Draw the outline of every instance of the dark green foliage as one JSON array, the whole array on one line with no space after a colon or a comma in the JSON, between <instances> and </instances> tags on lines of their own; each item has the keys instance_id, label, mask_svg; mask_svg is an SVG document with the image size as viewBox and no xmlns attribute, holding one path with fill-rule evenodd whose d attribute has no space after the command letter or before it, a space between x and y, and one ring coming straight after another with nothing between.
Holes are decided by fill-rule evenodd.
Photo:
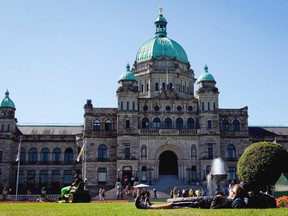
<instances>
[{"instance_id":1,"label":"dark green foliage","mask_svg":"<svg viewBox=\"0 0 288 216\"><path fill-rule=\"evenodd\" d=\"M251 145L245 150L243 154L240 158L237 165L237 173L241 181L246 180L254 182L258 187L264 187L274 185L282 173L286 168L284 167L288 165L288 153L282 145L269 142L258 142L260 143L255 143Z\"/></svg>"}]
</instances>

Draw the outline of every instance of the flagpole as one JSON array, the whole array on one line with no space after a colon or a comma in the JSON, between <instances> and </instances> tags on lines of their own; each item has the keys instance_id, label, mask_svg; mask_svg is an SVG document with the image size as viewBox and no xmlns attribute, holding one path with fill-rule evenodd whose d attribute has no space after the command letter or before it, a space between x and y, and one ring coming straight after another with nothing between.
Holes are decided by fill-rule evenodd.
<instances>
[{"instance_id":1,"label":"flagpole","mask_svg":"<svg viewBox=\"0 0 288 216\"><path fill-rule=\"evenodd\" d=\"M21 150L21 144L20 144L22 140L21 141L21 137L20 136L20 141L18 149L18 154L17 152L18 156L17 155L18 159L18 163L17 170L16 187L16 194L15 198L17 202L18 199L18 193L19 177L20 166Z\"/></svg>"}]
</instances>

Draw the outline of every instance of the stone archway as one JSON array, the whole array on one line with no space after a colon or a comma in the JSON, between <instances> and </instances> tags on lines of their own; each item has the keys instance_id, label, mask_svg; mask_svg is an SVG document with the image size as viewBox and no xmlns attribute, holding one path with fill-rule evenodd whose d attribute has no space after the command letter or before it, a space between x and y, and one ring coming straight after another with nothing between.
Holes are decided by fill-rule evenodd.
<instances>
[{"instance_id":1,"label":"stone archway","mask_svg":"<svg viewBox=\"0 0 288 216\"><path fill-rule=\"evenodd\" d=\"M178 175L178 165L177 160L178 160L177 156L174 152L168 150L168 151L163 151L159 157L159 174L162 175Z\"/></svg>"}]
</instances>

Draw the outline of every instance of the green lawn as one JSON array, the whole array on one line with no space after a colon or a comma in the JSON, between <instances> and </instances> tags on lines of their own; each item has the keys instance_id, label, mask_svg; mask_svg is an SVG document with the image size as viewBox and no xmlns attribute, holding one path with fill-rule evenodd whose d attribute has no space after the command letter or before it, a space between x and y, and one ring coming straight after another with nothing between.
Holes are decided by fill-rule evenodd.
<instances>
[{"instance_id":1,"label":"green lawn","mask_svg":"<svg viewBox=\"0 0 288 216\"><path fill-rule=\"evenodd\" d=\"M0 203L0 215L3 216L41 216L45 215L52 216L68 216L72 215L83 216L99 215L103 216L108 215L114 216L143 215L147 215L151 216L156 215L163 215L168 216L173 215L190 216L192 215L199 216L203 215L208 216L217 216L221 215L225 216L234 215L252 216L257 215L262 216L275 215L280 216L288 215L288 209L283 208L271 209L223 209L219 210L205 209L183 209L172 209L150 210L140 210L135 208L134 203L131 202L127 203L112 202L110 203L71 203L73 204L65 203Z\"/></svg>"}]
</instances>

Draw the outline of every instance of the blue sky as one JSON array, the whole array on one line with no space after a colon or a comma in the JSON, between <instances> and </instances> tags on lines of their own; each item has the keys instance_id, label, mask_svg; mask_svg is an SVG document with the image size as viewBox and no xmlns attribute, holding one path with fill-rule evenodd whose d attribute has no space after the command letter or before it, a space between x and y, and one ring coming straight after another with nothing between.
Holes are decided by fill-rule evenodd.
<instances>
[{"instance_id":1,"label":"blue sky","mask_svg":"<svg viewBox=\"0 0 288 216\"><path fill-rule=\"evenodd\" d=\"M120 75L125 71L127 62L133 64L138 50L143 43L154 36L155 31L154 22L158 16L158 5L163 5L163 14L168 22L167 29L168 37L178 42L185 50L197 78L204 70L204 64L208 65L209 71L215 78L220 92L219 99L220 108L241 108L248 105L249 125L288 126L288 96L287 74L288 62L288 1L284 0L201 0L157 1L147 0L143 1L129 0L113 1L77 0L0 0L0 99L4 98L6 89L10 91L10 97L16 105L16 116L20 124L37 123L83 124L83 107L87 99L91 99L94 107L117 107L116 92Z\"/></svg>"}]
</instances>

